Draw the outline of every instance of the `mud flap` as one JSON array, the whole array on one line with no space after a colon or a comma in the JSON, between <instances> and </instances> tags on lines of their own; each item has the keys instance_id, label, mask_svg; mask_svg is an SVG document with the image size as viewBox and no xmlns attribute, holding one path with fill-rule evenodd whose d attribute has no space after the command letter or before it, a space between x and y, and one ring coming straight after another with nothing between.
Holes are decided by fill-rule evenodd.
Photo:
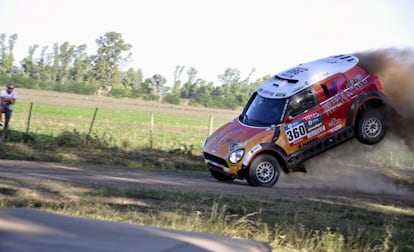
<instances>
[{"instance_id":1,"label":"mud flap","mask_svg":"<svg viewBox=\"0 0 414 252\"><path fill-rule=\"evenodd\" d=\"M304 163L301 163L297 164L292 167L291 168L291 172L300 172L307 173L306 167L305 167Z\"/></svg>"}]
</instances>

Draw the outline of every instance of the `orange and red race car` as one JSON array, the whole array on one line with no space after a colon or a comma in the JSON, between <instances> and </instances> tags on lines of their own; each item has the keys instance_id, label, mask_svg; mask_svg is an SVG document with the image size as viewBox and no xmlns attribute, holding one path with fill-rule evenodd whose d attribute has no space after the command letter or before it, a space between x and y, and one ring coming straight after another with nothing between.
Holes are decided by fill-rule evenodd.
<instances>
[{"instance_id":1,"label":"orange and red race car","mask_svg":"<svg viewBox=\"0 0 414 252\"><path fill-rule=\"evenodd\" d=\"M282 72L265 81L250 98L239 117L224 125L206 139L203 149L205 161L213 177L218 180L229 181L236 179L246 179L251 186L273 186L277 181L281 171L287 172L303 171L303 161L316 155L355 136L361 142L365 144L375 144L381 141L385 135L388 129L385 112L386 101L379 78L369 73L358 65L359 59L352 55L337 55L302 64Z\"/></svg>"}]
</instances>

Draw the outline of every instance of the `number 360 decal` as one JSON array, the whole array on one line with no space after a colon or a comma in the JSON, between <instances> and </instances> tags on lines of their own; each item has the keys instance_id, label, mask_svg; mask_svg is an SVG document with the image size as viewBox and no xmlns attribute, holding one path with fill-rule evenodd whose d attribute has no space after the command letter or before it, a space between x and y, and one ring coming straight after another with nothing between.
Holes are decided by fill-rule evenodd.
<instances>
[{"instance_id":1,"label":"number 360 decal","mask_svg":"<svg viewBox=\"0 0 414 252\"><path fill-rule=\"evenodd\" d=\"M296 122L296 123L285 126L285 131L288 138L288 142L291 143L307 135L306 130L304 123L300 122Z\"/></svg>"}]
</instances>

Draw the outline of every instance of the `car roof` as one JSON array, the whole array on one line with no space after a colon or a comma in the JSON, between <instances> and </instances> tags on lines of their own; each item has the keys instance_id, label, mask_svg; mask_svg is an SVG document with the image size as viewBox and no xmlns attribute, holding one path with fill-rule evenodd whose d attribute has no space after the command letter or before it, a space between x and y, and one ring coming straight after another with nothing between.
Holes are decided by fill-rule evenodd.
<instances>
[{"instance_id":1,"label":"car roof","mask_svg":"<svg viewBox=\"0 0 414 252\"><path fill-rule=\"evenodd\" d=\"M262 83L257 90L258 94L266 98L279 99L289 97L314 84L322 80L339 73L344 73L358 64L359 60L355 55L337 55L320 59L299 65L281 72Z\"/></svg>"}]
</instances>

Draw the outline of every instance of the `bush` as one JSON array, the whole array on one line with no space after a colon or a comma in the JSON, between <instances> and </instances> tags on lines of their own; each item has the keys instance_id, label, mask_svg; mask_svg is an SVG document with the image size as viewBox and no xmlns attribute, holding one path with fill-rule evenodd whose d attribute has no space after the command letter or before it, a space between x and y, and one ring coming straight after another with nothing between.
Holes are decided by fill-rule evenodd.
<instances>
[{"instance_id":1,"label":"bush","mask_svg":"<svg viewBox=\"0 0 414 252\"><path fill-rule=\"evenodd\" d=\"M85 134L82 134L75 130L71 131L66 131L62 132L59 136L56 137L56 142L58 146L63 146L72 147L81 146L85 142L86 136Z\"/></svg>"},{"instance_id":2,"label":"bush","mask_svg":"<svg viewBox=\"0 0 414 252\"><path fill-rule=\"evenodd\" d=\"M177 95L172 94L168 94L164 97L163 102L171 104L179 105L180 103L180 97Z\"/></svg>"},{"instance_id":3,"label":"bush","mask_svg":"<svg viewBox=\"0 0 414 252\"><path fill-rule=\"evenodd\" d=\"M73 83L59 84L51 84L52 87L53 85L53 89L54 91L71 93L88 95L92 95L96 92L97 88L97 86L93 84L83 83L77 83L71 82Z\"/></svg>"},{"instance_id":4,"label":"bush","mask_svg":"<svg viewBox=\"0 0 414 252\"><path fill-rule=\"evenodd\" d=\"M124 97L128 97L130 94L129 90L128 90L124 88L113 88L111 92L110 91L110 96L119 98Z\"/></svg>"}]
</instances>

